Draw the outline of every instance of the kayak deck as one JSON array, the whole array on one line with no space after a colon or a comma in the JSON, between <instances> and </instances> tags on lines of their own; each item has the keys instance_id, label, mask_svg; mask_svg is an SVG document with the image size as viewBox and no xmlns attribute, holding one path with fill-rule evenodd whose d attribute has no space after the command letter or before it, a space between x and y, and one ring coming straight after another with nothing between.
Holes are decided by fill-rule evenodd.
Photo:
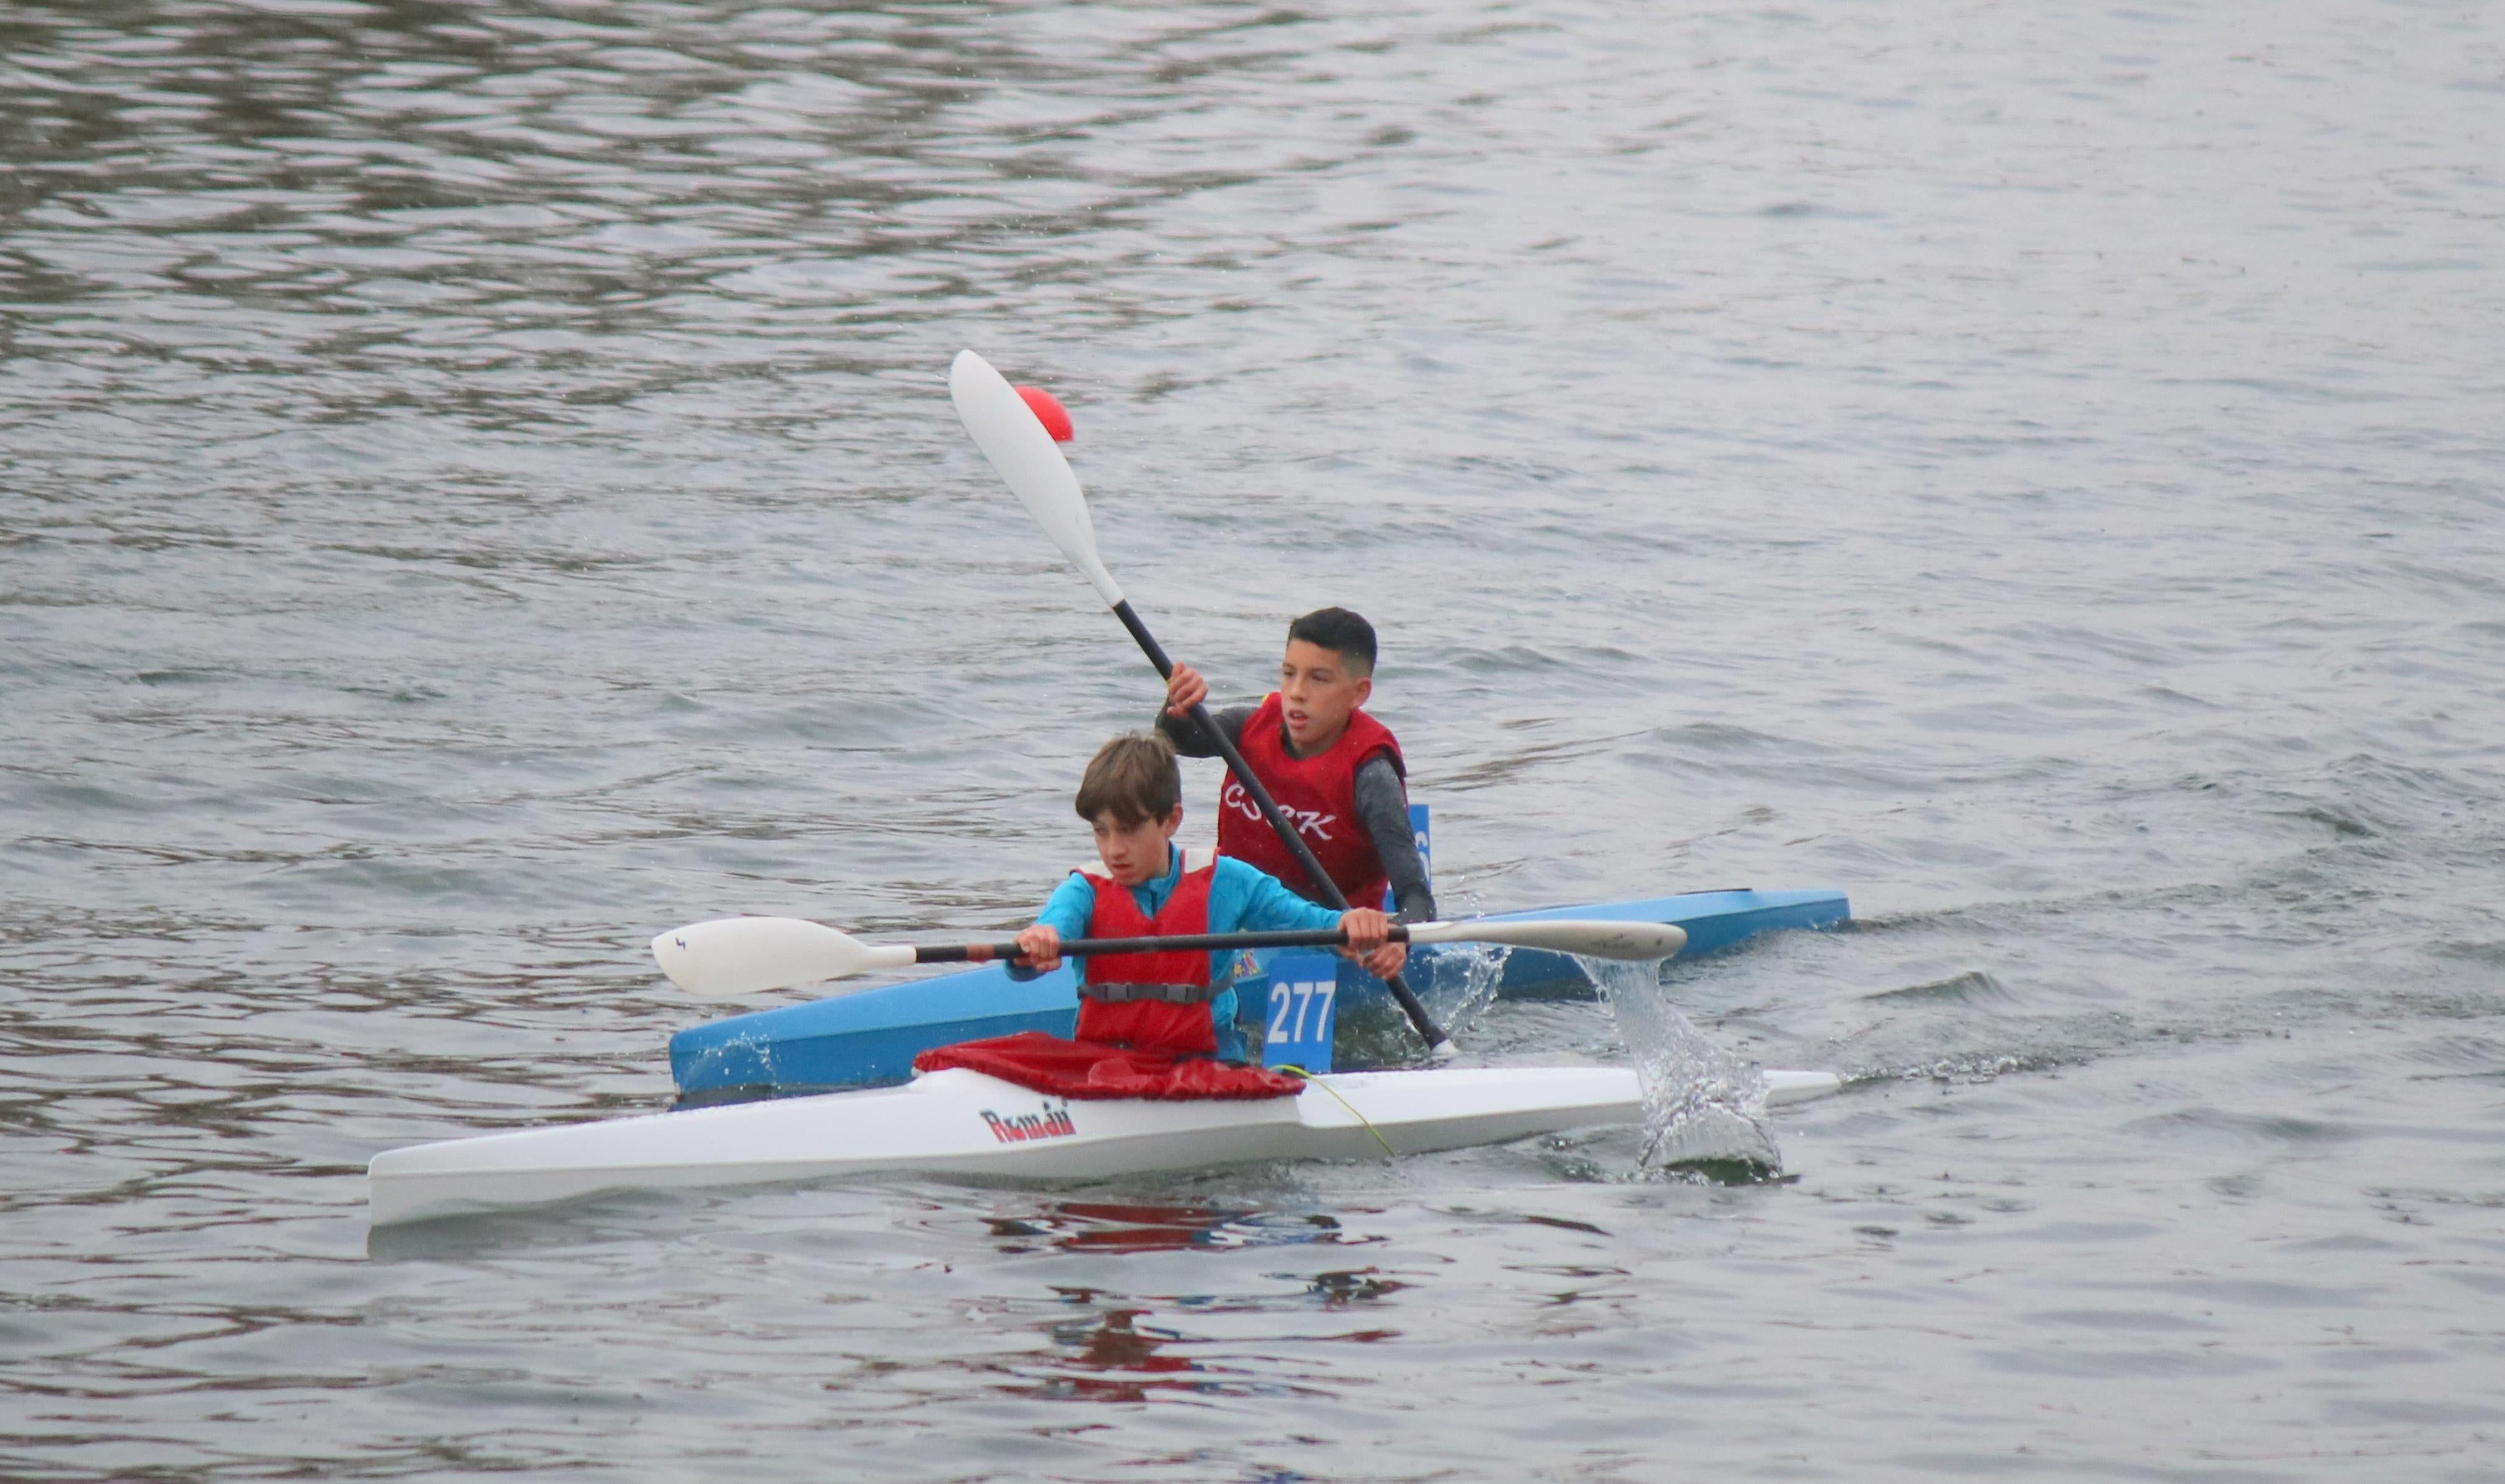
<instances>
[{"instance_id":1,"label":"kayak deck","mask_svg":"<svg viewBox=\"0 0 2505 1484\"><path fill-rule=\"evenodd\" d=\"M384 1151L370 1162L371 1222L378 1227L449 1216L539 1206L618 1191L775 1184L838 1177L913 1173L996 1181L1083 1181L1273 1159L1365 1157L1444 1149L1642 1118L1637 1074L1622 1068L1458 1068L1320 1076L1303 1095L1254 1102L1065 1101L964 1069L929 1074L901 1086L705 1108L442 1142ZM1767 1073L1770 1105L1824 1095L1841 1085L1828 1073Z\"/></svg>"},{"instance_id":2,"label":"kayak deck","mask_svg":"<svg viewBox=\"0 0 2505 1484\"><path fill-rule=\"evenodd\" d=\"M746 1088L838 1089L899 1082L910 1076L914 1057L924 1050L970 1040L1033 1030L1065 1037L1074 1033L1076 1009L1075 979L1068 968L1020 983L998 965L719 1019L684 1029L670 1039L671 1067L682 1096L695 1097ZM1681 961L1728 949L1769 931L1832 928L1850 920L1846 894L1830 890L1731 890L1493 914L1491 922L1568 918L1676 923L1689 935ZM1579 967L1568 955L1517 949L1507 957L1498 993L1509 997L1590 992ZM1349 965L1342 970L1341 1014L1362 1014L1370 1002L1391 1003L1385 986ZM1258 1004L1264 984L1250 978L1237 984L1249 1003ZM1411 975L1426 983L1432 972Z\"/></svg>"}]
</instances>

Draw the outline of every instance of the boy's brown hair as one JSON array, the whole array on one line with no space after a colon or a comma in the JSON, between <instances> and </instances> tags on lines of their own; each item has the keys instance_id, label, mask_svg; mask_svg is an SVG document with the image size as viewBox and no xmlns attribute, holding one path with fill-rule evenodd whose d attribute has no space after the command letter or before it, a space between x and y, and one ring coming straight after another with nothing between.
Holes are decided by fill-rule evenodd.
<instances>
[{"instance_id":1,"label":"boy's brown hair","mask_svg":"<svg viewBox=\"0 0 2505 1484\"><path fill-rule=\"evenodd\" d=\"M1288 630L1288 642L1302 641L1338 654L1352 678L1370 678L1375 670L1378 653L1377 636L1370 622L1349 609L1334 607L1313 611L1294 619Z\"/></svg>"},{"instance_id":2,"label":"boy's brown hair","mask_svg":"<svg viewBox=\"0 0 2505 1484\"><path fill-rule=\"evenodd\" d=\"M1162 734L1134 731L1108 741L1088 762L1075 801L1076 815L1092 824L1108 812L1126 830L1169 816L1181 803L1181 780L1175 753Z\"/></svg>"}]
</instances>

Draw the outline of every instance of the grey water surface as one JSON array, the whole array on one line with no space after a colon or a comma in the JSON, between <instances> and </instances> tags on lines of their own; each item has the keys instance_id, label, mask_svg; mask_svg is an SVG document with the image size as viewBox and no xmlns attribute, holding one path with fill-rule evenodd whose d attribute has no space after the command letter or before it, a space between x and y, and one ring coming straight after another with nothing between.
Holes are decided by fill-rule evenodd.
<instances>
[{"instance_id":1,"label":"grey water surface","mask_svg":"<svg viewBox=\"0 0 2505 1484\"><path fill-rule=\"evenodd\" d=\"M0 1474L13 1479L443 1478L514 1470L628 1480L2502 1479L2505 1467L2505 9L2482 3L1694 6L1523 2L867 4L14 0L0 17ZM677 922L753 910L936 939L1013 927L1088 844L1067 798L1085 754L1151 709L1154 677L963 438L943 391L965 345L1068 401L1109 560L1170 649L1252 695L1294 612L1349 602L1385 632L1377 710L1404 738L1448 905L1489 909L1730 885L1842 887L1859 923L1675 969L1674 1002L1737 1055L1850 1074L1845 1096L1777 1114L1783 1179L1724 1185L1645 1173L1633 1129L1382 1164L1271 1167L1035 1192L903 1182L626 1200L369 1237L363 1161L396 1145L667 1106L667 1034L711 1012L659 982L641 945ZM1497 1004L1464 1029L1475 1059L1623 1060L1599 1004Z\"/></svg>"}]
</instances>

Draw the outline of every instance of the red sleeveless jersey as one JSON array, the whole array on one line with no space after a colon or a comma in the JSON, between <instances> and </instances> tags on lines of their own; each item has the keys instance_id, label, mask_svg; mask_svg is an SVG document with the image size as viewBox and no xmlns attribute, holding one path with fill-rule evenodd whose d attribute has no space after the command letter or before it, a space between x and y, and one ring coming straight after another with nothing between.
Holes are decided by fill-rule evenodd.
<instances>
[{"instance_id":1,"label":"red sleeveless jersey","mask_svg":"<svg viewBox=\"0 0 2505 1484\"><path fill-rule=\"evenodd\" d=\"M1405 779L1405 767L1397 742L1390 730L1361 710L1353 712L1346 729L1330 748L1312 758L1293 758L1286 746L1281 696L1272 691L1244 726L1239 748L1257 778L1265 784L1285 814L1353 907L1381 907L1388 884L1381 859L1356 814L1354 784L1358 768L1377 754L1386 754ZM1220 790L1217 851L1255 866L1301 894L1313 895L1311 882L1231 772Z\"/></svg>"},{"instance_id":2,"label":"red sleeveless jersey","mask_svg":"<svg viewBox=\"0 0 2505 1484\"><path fill-rule=\"evenodd\" d=\"M1214 1014L1209 1004L1183 1005L1148 1000L1107 1003L1082 996L1075 1036L1081 1041L1113 1042L1140 1049L1182 1055L1210 1055L1217 1050ZM1209 899L1216 862L1197 851L1184 854L1182 875L1162 908L1152 918L1143 912L1129 889L1096 870L1082 871L1095 890L1087 936L1100 938L1208 933ZM1210 984L1211 956L1206 950L1098 956L1087 961L1084 972L1089 984L1147 983L1204 986Z\"/></svg>"}]
</instances>

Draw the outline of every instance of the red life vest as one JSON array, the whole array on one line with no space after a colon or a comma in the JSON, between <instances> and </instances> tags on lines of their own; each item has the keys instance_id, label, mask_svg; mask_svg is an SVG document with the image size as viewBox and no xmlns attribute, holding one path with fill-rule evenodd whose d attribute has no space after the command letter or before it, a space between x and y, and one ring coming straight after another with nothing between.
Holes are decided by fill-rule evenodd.
<instances>
[{"instance_id":1,"label":"red life vest","mask_svg":"<svg viewBox=\"0 0 2505 1484\"><path fill-rule=\"evenodd\" d=\"M1388 755L1395 770L1405 778L1405 766L1395 737L1362 710L1353 712L1346 729L1330 747L1311 758L1292 757L1286 742L1281 696L1272 691L1245 724L1240 743L1242 755L1353 907L1381 907L1388 885L1382 862L1356 812L1354 785L1358 769L1379 753ZM1253 865L1301 894L1314 896L1310 880L1231 772L1220 790L1217 851Z\"/></svg>"},{"instance_id":2,"label":"red life vest","mask_svg":"<svg viewBox=\"0 0 2505 1484\"><path fill-rule=\"evenodd\" d=\"M1211 956L1206 950L1098 956L1086 962L1076 1036L1078 1041L1108 1042L1180 1055L1211 1055L1217 1050L1214 1016L1206 999L1190 1005L1145 998L1111 1003L1090 992L1105 987L1136 984L1190 986L1206 990L1211 982ZM1215 859L1206 851L1184 852L1181 877L1162 908L1152 918L1142 911L1134 895L1100 867L1080 870L1095 889L1088 936L1118 937L1207 933Z\"/></svg>"}]
</instances>

